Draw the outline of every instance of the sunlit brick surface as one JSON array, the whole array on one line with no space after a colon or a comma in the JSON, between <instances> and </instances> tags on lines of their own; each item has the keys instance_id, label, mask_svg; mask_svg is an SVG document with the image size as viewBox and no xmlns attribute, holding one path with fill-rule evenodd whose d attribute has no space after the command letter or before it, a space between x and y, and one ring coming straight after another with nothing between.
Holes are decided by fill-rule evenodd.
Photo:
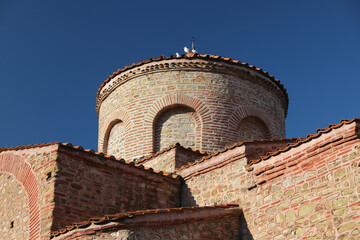
<instances>
[{"instance_id":1,"label":"sunlit brick surface","mask_svg":"<svg viewBox=\"0 0 360 240\"><path fill-rule=\"evenodd\" d=\"M101 101L99 112L99 150L109 153L106 148L108 139L109 129L114 121L119 120L124 121L125 133L125 159L130 160L135 156L144 155L167 146L176 141L180 142L186 146L190 145L201 151L212 152L239 140L249 140L262 137L271 138L285 138L285 117L287 105L284 101L284 93L267 77L259 74L254 70L231 64L211 62L201 59L173 59L145 64L131 71L126 71L117 75L104 87L103 91L112 88ZM164 111L176 111L171 109L180 108L193 110L194 120L187 119L183 122L189 125L185 129L178 115L174 112L174 116L168 116L169 121L176 121L175 125L170 123L162 130L160 144L159 141L159 133L157 120ZM258 117L264 126L244 124L239 128L240 123L245 117ZM187 131L196 124L195 141L194 134ZM240 138L238 131L242 131ZM163 68L159 69L162 64Z\"/></svg>"}]
</instances>

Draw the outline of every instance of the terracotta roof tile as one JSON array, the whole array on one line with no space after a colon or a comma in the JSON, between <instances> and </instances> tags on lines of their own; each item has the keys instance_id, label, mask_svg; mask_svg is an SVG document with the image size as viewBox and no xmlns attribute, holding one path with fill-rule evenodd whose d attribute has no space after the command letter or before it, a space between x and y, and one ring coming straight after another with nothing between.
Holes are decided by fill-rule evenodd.
<instances>
[{"instance_id":1,"label":"terracotta roof tile","mask_svg":"<svg viewBox=\"0 0 360 240\"><path fill-rule=\"evenodd\" d=\"M131 161L126 161L123 159L113 157L115 156L109 155L105 155L104 153L100 152L96 152L92 149L84 149L83 147L79 146L74 146L70 143L52 142L51 143L47 143L23 146L9 147L0 148L0 153L6 151L14 151L28 149L42 147L44 147L52 145L57 145L69 148L75 150L92 154L111 160L124 163L125 164L136 167L136 168L153 173L162 175L171 178L175 179L180 178L180 176L176 174L172 173L153 170L152 168L141 167L139 166L135 166L135 163Z\"/></svg>"},{"instance_id":2,"label":"terracotta roof tile","mask_svg":"<svg viewBox=\"0 0 360 240\"><path fill-rule=\"evenodd\" d=\"M181 143L177 143L175 144L170 146L154 153L139 159L136 161L135 162L137 166L139 166L145 162L146 162L157 156L161 154L169 151L175 148L178 148L188 150L194 153L196 153L200 155L207 155L207 153L206 152L202 152L198 150L193 149L190 147L185 147L180 144Z\"/></svg>"},{"instance_id":3,"label":"terracotta roof tile","mask_svg":"<svg viewBox=\"0 0 360 240\"><path fill-rule=\"evenodd\" d=\"M236 204L220 204L222 205L217 205L198 207L183 207L177 208L155 209L141 210L123 213L112 214L110 215L106 215L100 218L91 218L87 221L79 222L80 223L75 223L64 228L51 232L51 238L55 237L68 232L77 228L84 228L88 227L92 224L98 225L99 224L104 224L112 222L116 222L128 218L132 218L145 215L154 214L162 214L160 213L170 214L176 212L193 211L197 211L205 209L225 208L236 207L240 206Z\"/></svg>"},{"instance_id":4,"label":"terracotta roof tile","mask_svg":"<svg viewBox=\"0 0 360 240\"><path fill-rule=\"evenodd\" d=\"M99 103L99 99L100 93L103 87L109 82L117 75L121 73L134 68L151 62L155 62L164 60L181 59L198 59L222 61L222 62L240 65L257 71L264 76L270 78L281 90L284 94L286 99L286 110L288 107L288 103L289 101L286 89L284 87L280 82L280 81L266 71L260 68L256 68L254 65L250 65L245 62L240 62L240 61L215 55L203 54L194 54L184 54L178 57L174 55L170 55L169 57L163 56L156 58L151 58L148 60L143 60L126 67L119 69L111 75L106 78L103 82L98 90L97 95L97 106ZM97 114L98 112L98 105L97 107Z\"/></svg>"},{"instance_id":5,"label":"terracotta roof tile","mask_svg":"<svg viewBox=\"0 0 360 240\"><path fill-rule=\"evenodd\" d=\"M289 139L270 139L256 140L239 142L235 143L232 145L226 146L226 147L208 155L203 157L200 159L190 163L182 166L181 168L177 169L177 171L188 168L192 166L200 163L212 158L213 157L232 149L242 146L248 143L261 143L276 142L290 140L290 141L295 140L297 140L297 138L291 138Z\"/></svg>"},{"instance_id":6,"label":"terracotta roof tile","mask_svg":"<svg viewBox=\"0 0 360 240\"><path fill-rule=\"evenodd\" d=\"M326 128L317 129L316 134L311 134L306 136L308 137L304 138L299 138L295 143L291 143L286 146L286 147L279 149L276 151L267 153L267 155L265 156L260 157L257 159L248 164L248 166L258 163L264 160L266 160L283 152L286 152L293 148L295 148L303 144L304 143L308 142L321 136L322 134L327 133L333 130L341 127L344 125L350 124L354 122L359 122L360 124L360 120L359 118L355 118L353 119L348 119L350 120L343 119L337 124L331 124Z\"/></svg>"}]
</instances>

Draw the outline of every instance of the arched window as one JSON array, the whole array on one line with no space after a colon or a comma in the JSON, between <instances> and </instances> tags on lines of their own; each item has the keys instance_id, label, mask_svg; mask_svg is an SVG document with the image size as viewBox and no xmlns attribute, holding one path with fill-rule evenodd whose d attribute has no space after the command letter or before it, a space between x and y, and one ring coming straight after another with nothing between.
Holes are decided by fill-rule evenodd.
<instances>
[{"instance_id":1,"label":"arched window","mask_svg":"<svg viewBox=\"0 0 360 240\"><path fill-rule=\"evenodd\" d=\"M106 141L104 146L106 154L112 155L118 158L120 158L124 157L125 149L125 131L124 124L122 121L118 120L111 125L110 129L107 134L107 141Z\"/></svg>"},{"instance_id":2,"label":"arched window","mask_svg":"<svg viewBox=\"0 0 360 240\"><path fill-rule=\"evenodd\" d=\"M249 141L253 140L270 139L271 137L270 132L268 128L264 122L258 117L254 116L250 116L243 118L240 122L238 126L238 141Z\"/></svg>"},{"instance_id":3,"label":"arched window","mask_svg":"<svg viewBox=\"0 0 360 240\"><path fill-rule=\"evenodd\" d=\"M196 119L196 113L193 109L183 106L178 106L171 108L167 109L159 114L155 119L154 128L154 151L158 151L169 146L178 142L179 143L184 146L191 147L195 147L196 141L196 130L197 126Z\"/></svg>"}]
</instances>

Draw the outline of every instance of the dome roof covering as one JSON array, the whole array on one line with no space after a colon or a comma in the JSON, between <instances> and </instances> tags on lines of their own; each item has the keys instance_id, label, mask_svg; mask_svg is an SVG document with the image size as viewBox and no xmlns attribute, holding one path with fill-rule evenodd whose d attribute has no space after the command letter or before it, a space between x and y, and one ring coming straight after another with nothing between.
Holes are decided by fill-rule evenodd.
<instances>
[{"instance_id":1,"label":"dome roof covering","mask_svg":"<svg viewBox=\"0 0 360 240\"><path fill-rule=\"evenodd\" d=\"M144 60L125 67L118 70L104 80L97 92L96 107L96 111L98 115L101 103L111 92L113 89L109 91L104 91L105 87L113 78L122 73L128 71L133 74L136 74L133 72L131 70L149 63L159 62L165 60L188 59L196 59L203 60L220 63L231 64L248 68L250 70L252 70L269 79L281 90L285 104L286 114L287 112L289 100L287 92L283 85L280 81L266 71L260 68L258 68L253 65L229 58L227 58L215 55L191 53L183 54L178 57L174 55L170 55L169 57L165 56L161 56L158 58L151 58L148 60Z\"/></svg>"}]
</instances>

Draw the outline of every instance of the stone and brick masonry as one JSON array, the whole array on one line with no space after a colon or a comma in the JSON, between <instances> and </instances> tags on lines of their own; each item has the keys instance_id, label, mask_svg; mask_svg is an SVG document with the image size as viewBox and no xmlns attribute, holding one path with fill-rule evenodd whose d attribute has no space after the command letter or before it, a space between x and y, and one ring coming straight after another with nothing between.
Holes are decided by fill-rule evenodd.
<instances>
[{"instance_id":1,"label":"stone and brick masonry","mask_svg":"<svg viewBox=\"0 0 360 240\"><path fill-rule=\"evenodd\" d=\"M344 120L305 138L293 139L279 139L285 136L284 123L288 102L286 91L280 83L265 71L231 59L207 55L190 54L179 57L163 57L139 63L118 71L108 78L98 91L97 108L99 116L99 153L64 143L52 143L0 149L0 236L4 239L163 239L277 239L360 239L360 119Z\"/></svg>"}]
</instances>

